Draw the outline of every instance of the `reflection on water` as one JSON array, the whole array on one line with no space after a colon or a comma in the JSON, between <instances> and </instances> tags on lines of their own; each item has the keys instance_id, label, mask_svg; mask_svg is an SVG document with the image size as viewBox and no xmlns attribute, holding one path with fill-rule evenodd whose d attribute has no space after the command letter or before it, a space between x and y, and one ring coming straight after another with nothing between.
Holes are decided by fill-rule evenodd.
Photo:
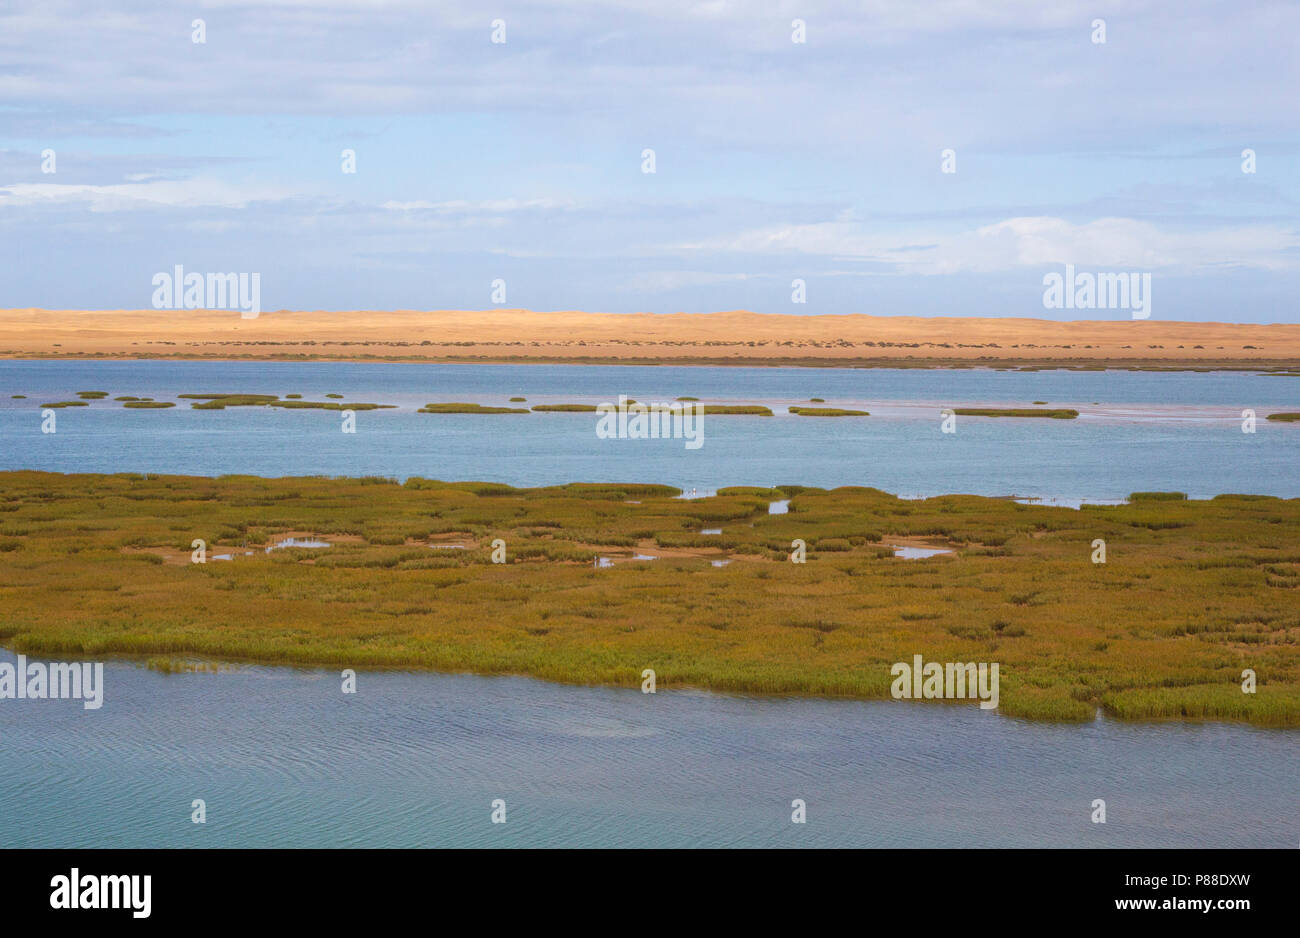
<instances>
[{"instance_id":1,"label":"reflection on water","mask_svg":"<svg viewBox=\"0 0 1300 938\"><path fill-rule=\"evenodd\" d=\"M942 549L926 548L906 546L893 547L894 556L906 559L921 559L939 555L953 553L953 551L948 549Z\"/></svg>"},{"instance_id":2,"label":"reflection on water","mask_svg":"<svg viewBox=\"0 0 1300 938\"><path fill-rule=\"evenodd\" d=\"M279 541L264 548L264 553L269 554L276 550L291 548L309 548L318 549L331 547L330 543L325 541L307 538L294 538L290 537ZM242 550L228 553L213 554L211 559L218 560L231 560L238 556L252 556L255 552L251 550Z\"/></svg>"},{"instance_id":3,"label":"reflection on water","mask_svg":"<svg viewBox=\"0 0 1300 938\"><path fill-rule=\"evenodd\" d=\"M1128 499L1092 499L1065 497L1017 497L1012 500L1022 504L1030 504L1057 507L1065 507L1079 510L1084 504L1099 505L1121 505L1128 504Z\"/></svg>"},{"instance_id":4,"label":"reflection on water","mask_svg":"<svg viewBox=\"0 0 1300 938\"><path fill-rule=\"evenodd\" d=\"M287 538L276 543L266 548L266 553L270 553L274 550L289 548L329 548L331 544L322 540L308 539Z\"/></svg>"}]
</instances>

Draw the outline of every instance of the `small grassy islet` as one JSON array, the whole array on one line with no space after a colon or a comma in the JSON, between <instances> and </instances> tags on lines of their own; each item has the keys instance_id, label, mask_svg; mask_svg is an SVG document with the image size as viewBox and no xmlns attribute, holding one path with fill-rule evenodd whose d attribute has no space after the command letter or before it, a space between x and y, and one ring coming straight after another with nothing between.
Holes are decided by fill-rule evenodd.
<instances>
[{"instance_id":1,"label":"small grassy islet","mask_svg":"<svg viewBox=\"0 0 1300 938\"><path fill-rule=\"evenodd\" d=\"M438 414L527 414L531 412L526 408L516 408L488 406L476 403L458 402L450 403L429 403L419 409L417 413Z\"/></svg>"},{"instance_id":2,"label":"small grassy islet","mask_svg":"<svg viewBox=\"0 0 1300 938\"><path fill-rule=\"evenodd\" d=\"M1077 410L1069 409L1044 409L1022 408L999 409L991 408L954 408L955 415L988 417L1035 418L1068 419L1075 419L1079 415Z\"/></svg>"},{"instance_id":3,"label":"small grassy islet","mask_svg":"<svg viewBox=\"0 0 1300 938\"><path fill-rule=\"evenodd\" d=\"M835 417L870 416L869 412L860 410L795 406L787 408L791 414L809 417Z\"/></svg>"}]
</instances>

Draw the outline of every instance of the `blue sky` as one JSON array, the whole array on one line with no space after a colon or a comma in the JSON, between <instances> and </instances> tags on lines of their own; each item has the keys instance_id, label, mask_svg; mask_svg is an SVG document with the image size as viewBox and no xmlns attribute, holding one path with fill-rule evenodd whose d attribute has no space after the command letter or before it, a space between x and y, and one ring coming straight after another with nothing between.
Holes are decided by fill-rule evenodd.
<instances>
[{"instance_id":1,"label":"blue sky","mask_svg":"<svg viewBox=\"0 0 1300 938\"><path fill-rule=\"evenodd\" d=\"M0 22L0 307L148 308L156 271L260 272L263 309L490 308L492 280L505 279L508 308L670 312L748 308L759 312L1129 318L1128 311L1044 309L1042 276L1071 263L1081 270L1151 272L1153 319L1300 322L1300 115L1299 6L1288 2L976 2L972 0L754 3L617 0L451 3L344 0L98 4L5 0ZM806 281L806 304L791 303L793 279ZM956 151L956 173L940 172L943 149ZM341 172L342 150L356 151L356 174ZM204 19L207 42L192 42L192 19ZM656 173L642 173L643 149L655 150ZM492 43L492 20L505 20L505 43ZM791 42L794 19L806 23L806 43ZM1093 20L1105 19L1106 43L1093 43ZM44 149L55 150L56 173L42 173ZM1256 172L1241 172L1245 148L1256 152Z\"/></svg>"}]
</instances>

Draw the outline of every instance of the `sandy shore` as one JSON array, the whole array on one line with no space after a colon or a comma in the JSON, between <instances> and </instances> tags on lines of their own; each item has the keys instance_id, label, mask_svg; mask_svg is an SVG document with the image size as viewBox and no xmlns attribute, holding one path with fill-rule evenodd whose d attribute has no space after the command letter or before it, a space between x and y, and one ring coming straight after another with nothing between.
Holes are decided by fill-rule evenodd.
<instances>
[{"instance_id":1,"label":"sandy shore","mask_svg":"<svg viewBox=\"0 0 1300 938\"><path fill-rule=\"evenodd\" d=\"M470 311L274 311L246 320L236 312L196 310L74 310L0 309L0 358L145 358L691 364L914 366L968 365L1181 368L1300 368L1300 324L1239 324L1148 321L1058 321L1002 318L932 318L853 315L767 315L736 311L701 314L618 314L508 310Z\"/></svg>"}]
</instances>

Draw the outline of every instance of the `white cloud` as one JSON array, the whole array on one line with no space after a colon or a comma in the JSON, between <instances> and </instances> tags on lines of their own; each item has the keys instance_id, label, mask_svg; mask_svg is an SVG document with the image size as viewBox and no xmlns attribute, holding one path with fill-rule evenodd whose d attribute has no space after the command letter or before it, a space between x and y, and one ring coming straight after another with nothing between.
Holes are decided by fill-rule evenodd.
<instances>
[{"instance_id":1,"label":"white cloud","mask_svg":"<svg viewBox=\"0 0 1300 938\"><path fill-rule=\"evenodd\" d=\"M44 183L18 184L0 187L0 209L19 206L43 207L64 204L83 204L92 212L130 211L153 208L191 208L206 207L243 208L254 202L283 200L296 194L273 186L241 186L210 179L195 178L187 180L158 180L104 185Z\"/></svg>"},{"instance_id":2,"label":"white cloud","mask_svg":"<svg viewBox=\"0 0 1300 938\"><path fill-rule=\"evenodd\" d=\"M416 200L412 201L389 201L382 203L381 208L393 211L425 211L443 214L504 214L531 210L546 211L569 210L574 208L577 203L567 200L548 198L535 198L533 199L507 199L476 201L461 200L439 201Z\"/></svg>"},{"instance_id":3,"label":"white cloud","mask_svg":"<svg viewBox=\"0 0 1300 938\"><path fill-rule=\"evenodd\" d=\"M728 252L758 254L801 254L875 260L892 264L902 273L939 274L991 272L1068 263L1103 268L1146 269L1165 268L1202 269L1240 267L1268 270L1296 269L1300 242L1293 230L1279 226L1249 225L1201 230L1167 230L1150 223L1128 218L1102 218L1078 225L1057 217L1016 217L960 233L912 232L905 236L870 231L857 223L833 222L752 229L732 236L672 246L670 250L690 252Z\"/></svg>"}]
</instances>

